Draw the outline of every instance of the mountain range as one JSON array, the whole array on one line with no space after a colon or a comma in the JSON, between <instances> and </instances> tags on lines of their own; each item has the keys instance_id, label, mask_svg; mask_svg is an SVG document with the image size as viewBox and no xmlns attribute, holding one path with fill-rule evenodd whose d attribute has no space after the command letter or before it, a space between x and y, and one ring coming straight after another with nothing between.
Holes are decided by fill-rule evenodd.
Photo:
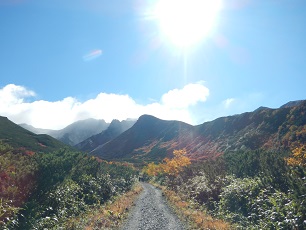
<instances>
[{"instance_id":1,"label":"mountain range","mask_svg":"<svg viewBox=\"0 0 306 230\"><path fill-rule=\"evenodd\" d=\"M227 151L252 150L261 149L271 151L287 151L301 144L306 143L306 100L290 102L276 109L261 107L252 112L248 112L236 115L218 118L212 121L195 126L190 125L183 122L162 120L149 115L143 115L136 122L131 120L122 121L114 120L106 127L105 122L91 120L77 122L71 126L68 126L71 132L68 137L69 141L74 136L78 136L79 131L95 127L90 124L102 124L96 132L101 131L91 136L75 145L75 148L106 160L125 161L135 162L139 163L151 161L159 161L167 156L171 156L173 150L185 148L190 158L195 161L210 158L215 158ZM35 151L45 151L60 147L65 147L66 145L47 135L38 135L24 129L5 118L0 116L0 140L15 146L23 147Z\"/></svg>"},{"instance_id":2,"label":"mountain range","mask_svg":"<svg viewBox=\"0 0 306 230\"><path fill-rule=\"evenodd\" d=\"M83 141L76 145L74 146L78 149L86 152L90 152L110 141L112 140L130 128L134 125L136 121L134 120L129 119L121 121L114 119L110 124L107 129L98 134L92 136Z\"/></svg>"},{"instance_id":3,"label":"mountain range","mask_svg":"<svg viewBox=\"0 0 306 230\"><path fill-rule=\"evenodd\" d=\"M134 162L153 161L159 161L166 156L170 156L174 149L186 148L188 154L192 160L198 160L217 157L227 151L250 150L264 149L270 151L286 151L306 141L306 101L299 101L297 102L291 102L277 109L273 109L262 107L254 111L232 116L218 118L218 119L195 126L192 126L182 122L161 120L152 116L144 115L139 118L135 125L117 137L92 151L91 154L107 160L126 160Z\"/></svg>"},{"instance_id":4,"label":"mountain range","mask_svg":"<svg viewBox=\"0 0 306 230\"><path fill-rule=\"evenodd\" d=\"M85 151L91 150L108 141L116 137L123 132L131 127L137 120L131 119L124 120L122 121L114 120L110 123L106 123L104 120L100 120L89 118L90 119L80 120L75 122L60 130L56 130L36 128L30 125L26 124L18 124L22 127L36 134L47 134L60 141L71 146L74 146L79 149Z\"/></svg>"},{"instance_id":5,"label":"mountain range","mask_svg":"<svg viewBox=\"0 0 306 230\"><path fill-rule=\"evenodd\" d=\"M69 145L73 146L90 137L94 135L99 133L108 128L109 124L110 123L107 123L103 120L99 120L90 118L90 119L81 120L73 123L64 128L60 130L42 129L33 127L33 126L26 124L20 124L20 126L36 134L46 134L51 136Z\"/></svg>"}]
</instances>

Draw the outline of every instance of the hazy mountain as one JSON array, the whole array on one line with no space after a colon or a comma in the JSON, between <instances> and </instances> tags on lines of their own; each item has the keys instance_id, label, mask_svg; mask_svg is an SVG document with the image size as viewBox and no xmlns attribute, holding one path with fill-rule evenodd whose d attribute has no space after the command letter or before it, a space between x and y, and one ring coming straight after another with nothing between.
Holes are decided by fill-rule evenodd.
<instances>
[{"instance_id":1,"label":"hazy mountain","mask_svg":"<svg viewBox=\"0 0 306 230\"><path fill-rule=\"evenodd\" d=\"M36 152L51 152L55 150L60 148L67 147L65 144L55 139L50 136L44 134L38 135L31 132L10 121L8 118L0 116L0 141L8 144L14 147Z\"/></svg>"},{"instance_id":2,"label":"hazy mountain","mask_svg":"<svg viewBox=\"0 0 306 230\"><path fill-rule=\"evenodd\" d=\"M18 125L25 129L27 129L27 130L32 132L36 134L46 134L50 135L50 133L55 132L58 130L44 129L40 128L36 128L31 125L30 125L23 123L24 124L20 124Z\"/></svg>"},{"instance_id":3,"label":"hazy mountain","mask_svg":"<svg viewBox=\"0 0 306 230\"><path fill-rule=\"evenodd\" d=\"M275 151L292 148L299 143L305 143L306 139L306 101L301 101L295 106L283 106L279 109L261 108L254 111L232 116L222 117L210 122L206 122L197 126L193 126L177 121L167 121L158 119L152 116L145 115L140 117L134 126L116 138L97 148L90 153L105 159L114 160L114 159L134 161L151 160L160 160L165 156L171 154L174 149L186 148L191 158L195 160L209 158L213 158L228 151L265 149Z\"/></svg>"},{"instance_id":4,"label":"hazy mountain","mask_svg":"<svg viewBox=\"0 0 306 230\"><path fill-rule=\"evenodd\" d=\"M74 146L83 151L90 152L100 146L115 138L125 131L132 127L135 123L137 121L128 119L128 120L119 121L117 120L113 120L110 124L107 129L98 134L92 136L78 144Z\"/></svg>"},{"instance_id":5,"label":"hazy mountain","mask_svg":"<svg viewBox=\"0 0 306 230\"><path fill-rule=\"evenodd\" d=\"M39 129L29 125L25 124L21 124L20 126L24 128L37 134L47 134L63 142L72 146L77 144L86 139L101 132L107 128L110 125L103 120L89 119L85 119L87 120L82 120L75 122L60 130Z\"/></svg>"}]
</instances>

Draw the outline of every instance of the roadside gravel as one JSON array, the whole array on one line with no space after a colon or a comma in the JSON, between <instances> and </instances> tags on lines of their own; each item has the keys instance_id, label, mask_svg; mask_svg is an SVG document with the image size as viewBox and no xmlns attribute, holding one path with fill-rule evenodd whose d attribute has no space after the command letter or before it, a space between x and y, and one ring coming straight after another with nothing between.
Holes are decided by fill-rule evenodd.
<instances>
[{"instance_id":1,"label":"roadside gravel","mask_svg":"<svg viewBox=\"0 0 306 230\"><path fill-rule=\"evenodd\" d=\"M136 201L136 205L131 211L127 220L123 226L122 230L160 230L158 229L167 230L182 230L186 229L186 228L168 206L166 201L162 194L161 190L156 188L150 184L146 183L141 183L144 189L138 200Z\"/></svg>"}]
</instances>

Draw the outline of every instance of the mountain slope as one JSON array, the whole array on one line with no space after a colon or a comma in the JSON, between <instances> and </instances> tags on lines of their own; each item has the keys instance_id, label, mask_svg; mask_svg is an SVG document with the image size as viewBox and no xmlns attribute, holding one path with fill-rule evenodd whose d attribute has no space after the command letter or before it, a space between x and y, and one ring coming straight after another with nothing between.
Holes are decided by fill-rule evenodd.
<instances>
[{"instance_id":1,"label":"mountain slope","mask_svg":"<svg viewBox=\"0 0 306 230\"><path fill-rule=\"evenodd\" d=\"M23 148L30 151L39 152L50 152L60 148L67 147L65 144L47 135L38 135L31 132L10 121L8 118L0 116L0 141L8 144L16 148Z\"/></svg>"},{"instance_id":2,"label":"mountain slope","mask_svg":"<svg viewBox=\"0 0 306 230\"><path fill-rule=\"evenodd\" d=\"M181 147L176 143L182 141L185 139L191 139L192 135L192 126L182 122L176 121L169 121L161 120L149 115L143 115L138 120L133 127L126 131L116 138L91 152L92 155L95 155L105 159L132 159L136 161L142 161L143 159L150 160L160 159L164 158L167 153L167 146L171 145L175 149Z\"/></svg>"},{"instance_id":3,"label":"mountain slope","mask_svg":"<svg viewBox=\"0 0 306 230\"><path fill-rule=\"evenodd\" d=\"M210 122L206 122L197 126L193 126L177 121L164 121L151 116L144 115L138 120L134 126L113 140L90 153L108 160L121 159L132 161L153 160L159 160L176 149L185 148L192 159L196 160L216 157L227 151L248 150L264 149L274 151L283 150L287 150L294 147L300 143L306 143L306 101L302 101L298 103L290 103L290 106L285 106L278 109L271 109L262 107L254 111L227 117L222 117Z\"/></svg>"},{"instance_id":4,"label":"mountain slope","mask_svg":"<svg viewBox=\"0 0 306 230\"><path fill-rule=\"evenodd\" d=\"M21 123L23 124L18 124L18 125L27 130L36 134L45 134L50 135L50 133L55 132L58 130L45 129L33 127L32 125L29 125L25 123Z\"/></svg>"},{"instance_id":5,"label":"mountain slope","mask_svg":"<svg viewBox=\"0 0 306 230\"><path fill-rule=\"evenodd\" d=\"M306 101L303 101L296 106L284 107L277 109L266 109L223 118L219 118L214 121L205 123L197 127L197 131L202 137L206 137L204 141L197 142L195 143L201 147L196 148L192 147L188 149L193 155L196 158L203 156L213 156L224 153L225 151L248 150L264 149L274 151L287 150L296 146L302 143L306 143Z\"/></svg>"},{"instance_id":6,"label":"mountain slope","mask_svg":"<svg viewBox=\"0 0 306 230\"><path fill-rule=\"evenodd\" d=\"M130 128L134 125L136 121L132 120L122 120L124 121L113 120L107 129L98 134L92 136L78 144L74 146L83 151L90 152L97 148L98 147L103 145L109 141L115 138L125 131Z\"/></svg>"},{"instance_id":7,"label":"mountain slope","mask_svg":"<svg viewBox=\"0 0 306 230\"><path fill-rule=\"evenodd\" d=\"M65 143L72 145L72 146L88 138L93 135L97 134L106 129L109 125L108 123L107 123L103 120L89 119L85 119L87 120L82 120L75 122L61 130L56 134L57 136L56 138L64 142Z\"/></svg>"},{"instance_id":8,"label":"mountain slope","mask_svg":"<svg viewBox=\"0 0 306 230\"><path fill-rule=\"evenodd\" d=\"M302 104L303 102L303 100L299 100L295 101L291 101L287 103L280 107L281 108L289 108L298 106Z\"/></svg>"},{"instance_id":9,"label":"mountain slope","mask_svg":"<svg viewBox=\"0 0 306 230\"><path fill-rule=\"evenodd\" d=\"M63 142L72 146L77 144L86 139L101 132L106 129L106 128L110 125L103 120L89 119L84 119L86 120L82 120L75 122L60 130L39 129L29 125L25 124L21 124L20 126L28 130L37 134L47 134Z\"/></svg>"}]
</instances>

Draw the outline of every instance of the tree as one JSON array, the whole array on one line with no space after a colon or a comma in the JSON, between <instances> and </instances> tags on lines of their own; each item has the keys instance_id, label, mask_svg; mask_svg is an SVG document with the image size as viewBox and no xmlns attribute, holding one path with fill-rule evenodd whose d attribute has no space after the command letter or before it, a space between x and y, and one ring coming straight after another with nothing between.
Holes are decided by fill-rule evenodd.
<instances>
[{"instance_id":1,"label":"tree","mask_svg":"<svg viewBox=\"0 0 306 230\"><path fill-rule=\"evenodd\" d=\"M301 146L297 148L292 151L292 155L288 158L286 160L287 164L291 166L297 166L306 167L306 146L304 145Z\"/></svg>"},{"instance_id":2,"label":"tree","mask_svg":"<svg viewBox=\"0 0 306 230\"><path fill-rule=\"evenodd\" d=\"M164 160L165 163L161 165L165 174L171 175L175 176L176 175L183 170L184 167L191 164L190 158L186 156L186 150L184 149L180 150L174 150L173 154L174 156L172 159L166 158Z\"/></svg>"},{"instance_id":3,"label":"tree","mask_svg":"<svg viewBox=\"0 0 306 230\"><path fill-rule=\"evenodd\" d=\"M166 158L163 160L164 162L157 165L153 163L148 164L144 171L146 173L150 176L156 176L161 173L174 176L178 175L178 173L182 171L184 167L191 164L190 158L186 156L186 151L187 150L184 149L180 150L174 150L173 153L174 157L172 159Z\"/></svg>"},{"instance_id":4,"label":"tree","mask_svg":"<svg viewBox=\"0 0 306 230\"><path fill-rule=\"evenodd\" d=\"M153 163L149 163L145 169L145 172L150 176L157 176L160 172L161 174L162 170L159 163L158 165L157 165Z\"/></svg>"}]
</instances>

